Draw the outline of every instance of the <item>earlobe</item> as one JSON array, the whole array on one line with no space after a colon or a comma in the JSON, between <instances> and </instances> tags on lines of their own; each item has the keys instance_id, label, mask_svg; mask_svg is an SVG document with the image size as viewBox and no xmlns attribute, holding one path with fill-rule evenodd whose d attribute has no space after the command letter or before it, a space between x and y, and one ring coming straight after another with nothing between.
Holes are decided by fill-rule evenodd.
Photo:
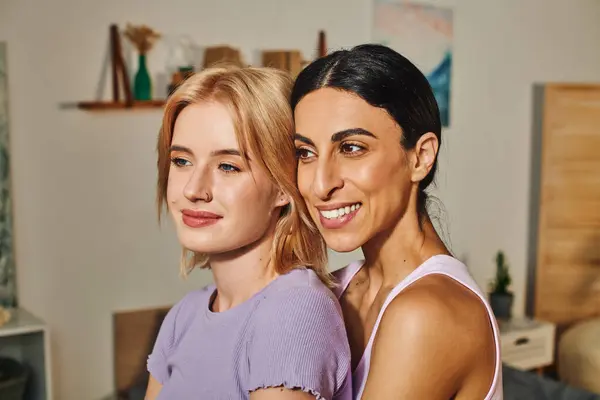
<instances>
[{"instance_id":1,"label":"earlobe","mask_svg":"<svg viewBox=\"0 0 600 400\"><path fill-rule=\"evenodd\" d=\"M290 201L290 196L281 191L280 191L276 200L275 207L283 207L289 204L291 200Z\"/></svg>"},{"instance_id":2,"label":"earlobe","mask_svg":"<svg viewBox=\"0 0 600 400\"><path fill-rule=\"evenodd\" d=\"M414 151L414 158L412 180L415 182L419 182L425 178L432 169L437 156L439 144L437 136L433 132L428 132L420 137L415 146Z\"/></svg>"}]
</instances>

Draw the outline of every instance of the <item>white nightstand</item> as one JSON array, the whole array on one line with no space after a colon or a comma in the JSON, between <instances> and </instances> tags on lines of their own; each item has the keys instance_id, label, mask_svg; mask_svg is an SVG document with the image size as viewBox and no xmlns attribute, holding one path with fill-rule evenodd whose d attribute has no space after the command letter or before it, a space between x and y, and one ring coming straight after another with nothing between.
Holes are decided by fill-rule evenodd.
<instances>
[{"instance_id":1,"label":"white nightstand","mask_svg":"<svg viewBox=\"0 0 600 400\"><path fill-rule=\"evenodd\" d=\"M501 343L501 356L503 363L515 368L523 370L528 370L541 368L552 364L554 360L555 334L555 325L551 323L534 320L526 318L508 320L498 320L500 329Z\"/></svg>"},{"instance_id":2,"label":"white nightstand","mask_svg":"<svg viewBox=\"0 0 600 400\"><path fill-rule=\"evenodd\" d=\"M42 320L23 309L11 309L11 320L0 327L0 355L12 358L27 365L30 369L31 374L27 386L26 398L34 400L48 400L53 398L51 385L49 333L46 324Z\"/></svg>"}]
</instances>

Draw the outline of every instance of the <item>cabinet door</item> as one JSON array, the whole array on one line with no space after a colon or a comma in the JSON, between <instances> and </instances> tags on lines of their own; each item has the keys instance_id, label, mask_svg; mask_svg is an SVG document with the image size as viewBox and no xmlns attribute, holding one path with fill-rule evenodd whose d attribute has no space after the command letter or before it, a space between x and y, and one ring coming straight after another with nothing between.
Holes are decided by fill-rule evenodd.
<instances>
[{"instance_id":1,"label":"cabinet door","mask_svg":"<svg viewBox=\"0 0 600 400\"><path fill-rule=\"evenodd\" d=\"M584 85L551 85L545 87L543 98L544 104L543 113L539 186L539 205L535 297L535 315L542 319L560 323L568 323L600 314L600 86Z\"/></svg>"}]
</instances>

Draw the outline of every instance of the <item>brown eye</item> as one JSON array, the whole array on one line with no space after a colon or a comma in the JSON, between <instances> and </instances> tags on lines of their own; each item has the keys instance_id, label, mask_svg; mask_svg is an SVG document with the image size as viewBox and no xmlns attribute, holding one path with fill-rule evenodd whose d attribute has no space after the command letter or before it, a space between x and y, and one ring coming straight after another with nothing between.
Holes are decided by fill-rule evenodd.
<instances>
[{"instance_id":1,"label":"brown eye","mask_svg":"<svg viewBox=\"0 0 600 400\"><path fill-rule=\"evenodd\" d=\"M314 157L314 153L311 151L305 148L297 148L296 151L296 156L297 158L302 160L306 160L310 158Z\"/></svg>"},{"instance_id":2,"label":"brown eye","mask_svg":"<svg viewBox=\"0 0 600 400\"><path fill-rule=\"evenodd\" d=\"M364 147L361 146L357 144L349 143L343 143L340 147L341 152L345 154L352 155L360 154L361 152L365 150Z\"/></svg>"}]
</instances>

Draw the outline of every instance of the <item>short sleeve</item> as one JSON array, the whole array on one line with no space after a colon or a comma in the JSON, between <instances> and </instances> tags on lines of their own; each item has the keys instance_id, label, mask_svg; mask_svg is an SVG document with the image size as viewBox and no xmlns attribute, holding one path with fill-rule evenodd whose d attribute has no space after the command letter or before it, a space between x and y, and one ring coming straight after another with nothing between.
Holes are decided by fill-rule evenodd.
<instances>
[{"instance_id":1,"label":"short sleeve","mask_svg":"<svg viewBox=\"0 0 600 400\"><path fill-rule=\"evenodd\" d=\"M153 347L152 352L148 357L147 364L147 370L162 386L168 380L170 373L168 362L168 358L174 348L176 340L176 324L180 318L181 310L189 295L181 300L170 309L163 320Z\"/></svg>"},{"instance_id":2,"label":"short sleeve","mask_svg":"<svg viewBox=\"0 0 600 400\"><path fill-rule=\"evenodd\" d=\"M312 394L318 399L331 399L344 388L352 387L348 382L350 375L350 352L341 310L337 301L325 288L303 287L295 287L282 290L265 299L257 311L252 338L249 344L248 355L249 371L247 391L251 392L257 389L282 386L291 389L299 389Z\"/></svg>"}]
</instances>

